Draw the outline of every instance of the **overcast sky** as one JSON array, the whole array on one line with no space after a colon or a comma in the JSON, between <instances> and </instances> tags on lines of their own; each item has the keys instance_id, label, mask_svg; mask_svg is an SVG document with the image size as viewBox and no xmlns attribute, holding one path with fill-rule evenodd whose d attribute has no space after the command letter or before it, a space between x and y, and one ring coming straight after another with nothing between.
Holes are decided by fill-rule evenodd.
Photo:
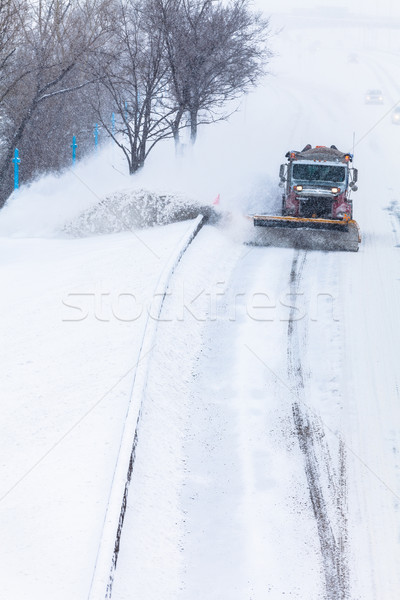
<instances>
[{"instance_id":1,"label":"overcast sky","mask_svg":"<svg viewBox=\"0 0 400 600\"><path fill-rule=\"evenodd\" d=\"M400 16L400 2L397 0L350 0L346 1L324 0L283 0L253 0L255 5L259 8L264 10L268 14L275 12L285 12L293 8L297 10L302 7L311 8L331 7L335 6L340 7L346 7L351 12L383 17Z\"/></svg>"}]
</instances>

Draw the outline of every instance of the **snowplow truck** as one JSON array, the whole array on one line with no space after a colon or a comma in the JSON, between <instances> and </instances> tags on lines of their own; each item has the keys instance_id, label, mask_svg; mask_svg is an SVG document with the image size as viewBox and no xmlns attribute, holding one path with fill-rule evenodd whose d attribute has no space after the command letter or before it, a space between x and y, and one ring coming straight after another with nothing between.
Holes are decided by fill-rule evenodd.
<instances>
[{"instance_id":1,"label":"snowplow truck","mask_svg":"<svg viewBox=\"0 0 400 600\"><path fill-rule=\"evenodd\" d=\"M307 145L302 151L289 151L285 156L288 161L280 166L280 186L284 188L282 199L282 214L278 216L264 215L253 215L254 226L268 228L264 235L264 243L271 245L280 245L330 250L357 251L361 240L359 228L353 217L353 208L350 193L357 190L356 184L358 176L357 169L351 167L353 156L349 153L343 153L334 146L327 147Z\"/></svg>"}]
</instances>

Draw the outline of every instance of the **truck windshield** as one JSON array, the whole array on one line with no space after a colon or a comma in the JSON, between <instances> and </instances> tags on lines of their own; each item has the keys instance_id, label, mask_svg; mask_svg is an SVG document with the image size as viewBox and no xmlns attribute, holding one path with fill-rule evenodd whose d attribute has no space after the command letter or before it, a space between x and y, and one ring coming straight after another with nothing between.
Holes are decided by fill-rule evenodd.
<instances>
[{"instance_id":1,"label":"truck windshield","mask_svg":"<svg viewBox=\"0 0 400 600\"><path fill-rule=\"evenodd\" d=\"M293 164L293 179L302 181L323 182L334 182L336 183L345 181L346 168L343 166L336 166L316 164Z\"/></svg>"}]
</instances>

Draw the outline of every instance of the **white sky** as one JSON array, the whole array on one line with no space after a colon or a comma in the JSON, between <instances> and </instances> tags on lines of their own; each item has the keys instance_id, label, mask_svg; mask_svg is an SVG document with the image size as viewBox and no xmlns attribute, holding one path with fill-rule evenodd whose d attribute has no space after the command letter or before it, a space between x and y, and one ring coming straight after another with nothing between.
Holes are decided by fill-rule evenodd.
<instances>
[{"instance_id":1,"label":"white sky","mask_svg":"<svg viewBox=\"0 0 400 600\"><path fill-rule=\"evenodd\" d=\"M285 3L280 0L253 0L255 5L260 9L264 10L268 13L279 12L285 12L289 11L293 8L297 10L302 7L309 8L316 8L337 6L340 7L347 7L350 12L362 14L366 14L383 17L394 16L400 16L400 3L396 0L350 0L346 1L342 0L337 1L333 0L303 0L299 2L298 0L285 0Z\"/></svg>"}]
</instances>

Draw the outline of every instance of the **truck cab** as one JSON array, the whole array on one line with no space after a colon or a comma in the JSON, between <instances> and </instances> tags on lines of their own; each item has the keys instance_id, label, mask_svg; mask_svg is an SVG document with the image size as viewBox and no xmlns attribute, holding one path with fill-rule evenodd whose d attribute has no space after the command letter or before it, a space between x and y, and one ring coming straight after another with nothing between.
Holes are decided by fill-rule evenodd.
<instances>
[{"instance_id":1,"label":"truck cab","mask_svg":"<svg viewBox=\"0 0 400 600\"><path fill-rule=\"evenodd\" d=\"M280 176L281 185L285 190L282 199L282 215L296 217L341 220L348 220L353 218L352 202L350 198L350 189L356 190L357 170L349 168L353 155L340 152L334 147L329 148L322 146L313 147L307 146L301 152L293 151L287 153L288 163L281 165Z\"/></svg>"}]
</instances>

